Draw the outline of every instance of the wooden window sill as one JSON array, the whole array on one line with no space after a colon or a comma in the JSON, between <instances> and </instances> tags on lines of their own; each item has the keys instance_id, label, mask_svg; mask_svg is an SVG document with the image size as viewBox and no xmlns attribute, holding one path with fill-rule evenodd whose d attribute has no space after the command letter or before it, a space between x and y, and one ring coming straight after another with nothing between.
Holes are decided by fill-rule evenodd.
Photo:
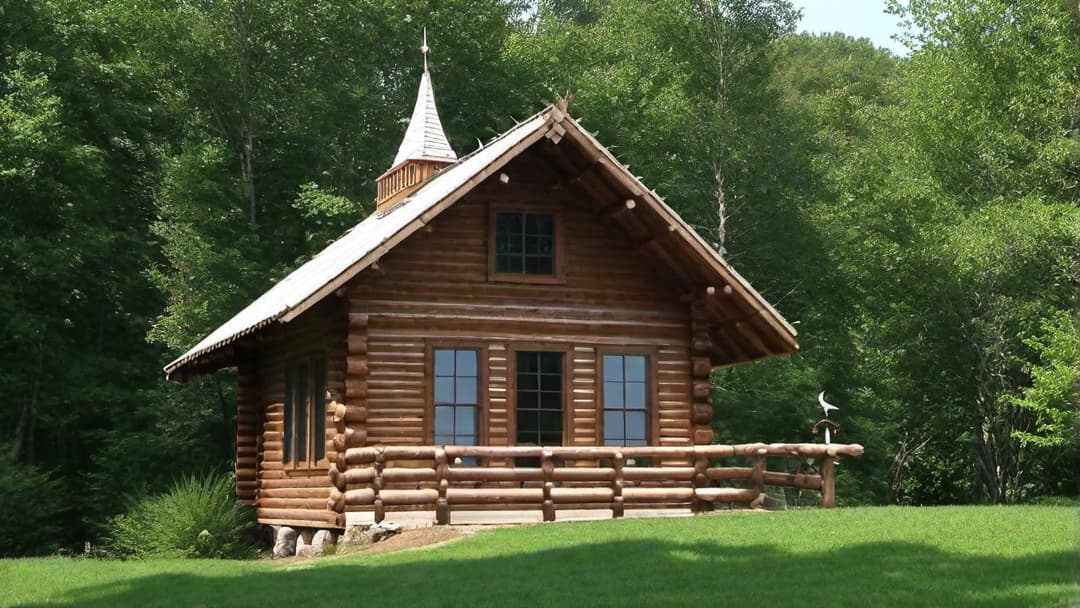
<instances>
[{"instance_id":1,"label":"wooden window sill","mask_svg":"<svg viewBox=\"0 0 1080 608\"><path fill-rule=\"evenodd\" d=\"M565 278L554 276L498 273L494 273L488 278L492 282L523 283L526 284L551 285L566 285Z\"/></svg>"},{"instance_id":2,"label":"wooden window sill","mask_svg":"<svg viewBox=\"0 0 1080 608\"><path fill-rule=\"evenodd\" d=\"M292 466L286 465L284 469L285 475L289 477L311 477L324 476L328 475L329 465L302 466Z\"/></svg>"}]
</instances>

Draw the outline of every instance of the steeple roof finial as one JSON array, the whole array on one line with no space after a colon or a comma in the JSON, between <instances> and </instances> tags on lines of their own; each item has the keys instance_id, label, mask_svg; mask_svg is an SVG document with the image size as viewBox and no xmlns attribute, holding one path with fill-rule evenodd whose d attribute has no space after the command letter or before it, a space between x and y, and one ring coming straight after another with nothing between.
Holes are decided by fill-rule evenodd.
<instances>
[{"instance_id":1,"label":"steeple roof finial","mask_svg":"<svg viewBox=\"0 0 1080 608\"><path fill-rule=\"evenodd\" d=\"M423 42L421 47L421 51L423 56L423 60L424 72L427 73L429 72L428 63L428 54L430 49L427 43L426 26L423 29Z\"/></svg>"},{"instance_id":2,"label":"steeple roof finial","mask_svg":"<svg viewBox=\"0 0 1080 608\"><path fill-rule=\"evenodd\" d=\"M457 160L457 156L450 146L445 134L437 111L428 64L428 54L430 50L427 43L426 27L423 34L423 43L421 47L424 65L415 106L406 132L393 163L394 167L407 160L429 160L449 162Z\"/></svg>"}]
</instances>

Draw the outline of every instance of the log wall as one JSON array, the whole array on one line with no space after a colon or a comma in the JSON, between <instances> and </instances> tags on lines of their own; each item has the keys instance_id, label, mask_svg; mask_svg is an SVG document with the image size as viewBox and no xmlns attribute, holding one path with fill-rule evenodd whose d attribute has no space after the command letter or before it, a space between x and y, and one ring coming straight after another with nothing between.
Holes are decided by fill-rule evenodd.
<instances>
[{"instance_id":1,"label":"log wall","mask_svg":"<svg viewBox=\"0 0 1080 608\"><path fill-rule=\"evenodd\" d=\"M603 352L629 348L650 353L657 371L651 442L656 445L690 445L694 439L691 402L690 306L681 297L687 288L635 248L621 227L600 212L605 206L559 186L560 178L535 151L527 151L504 168L508 184L495 175L378 261L378 278L353 281L348 290L351 316L365 316L366 364L359 365L350 353L350 369L363 367L366 374L366 440L368 445L423 445L431 443L427 357L432 346L484 346L487 350L487 388L483 416L488 445L513 445L515 428L512 394L514 350L562 350L568 363L564 379L565 445L596 445L603 442L598 396L597 361ZM489 280L489 247L491 215L494 209L556 212L562 225L558 247L565 275L562 285ZM350 404L360 405L349 390Z\"/></svg>"},{"instance_id":2,"label":"log wall","mask_svg":"<svg viewBox=\"0 0 1080 608\"><path fill-rule=\"evenodd\" d=\"M254 504L257 488L257 462L261 440L259 425L262 417L260 413L259 380L255 363L250 359L245 359L238 364L236 398L237 404L236 433L235 475L237 499L244 504Z\"/></svg>"},{"instance_id":3,"label":"log wall","mask_svg":"<svg viewBox=\"0 0 1080 608\"><path fill-rule=\"evenodd\" d=\"M260 400L263 417L261 440L261 458L258 465L258 491L256 501L256 513L260 523L320 527L336 524L336 514L325 506L331 488L328 476L328 466L336 457L333 439L336 434L331 409L327 406L326 461L312 468L290 466L283 463L285 372L288 363L302 357L324 352L326 359L326 387L331 400L343 401L345 397L346 353L346 317L342 303L332 297L288 324L263 332L263 339L257 360L257 372L261 391Z\"/></svg>"}]
</instances>

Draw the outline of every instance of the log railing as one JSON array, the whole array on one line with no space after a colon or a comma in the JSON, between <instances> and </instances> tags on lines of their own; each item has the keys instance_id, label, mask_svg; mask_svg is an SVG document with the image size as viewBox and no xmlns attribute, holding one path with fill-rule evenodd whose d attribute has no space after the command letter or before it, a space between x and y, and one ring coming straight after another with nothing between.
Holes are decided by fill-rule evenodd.
<instances>
[{"instance_id":1,"label":"log railing","mask_svg":"<svg viewBox=\"0 0 1080 608\"><path fill-rule=\"evenodd\" d=\"M658 508L687 507L695 512L711 510L718 502L760 507L766 484L821 492L821 506L835 506L834 460L840 456L860 456L863 446L838 444L747 444L674 447L391 446L349 448L337 458L341 466L331 467L332 491L327 507L339 513L342 526L346 511L372 511L376 522L384 520L387 510L434 510L435 523L450 524L451 512L500 508L522 510L539 509L544 521L554 521L558 509L609 509L613 517L622 517L628 508ZM768 458L784 458L796 461L794 472L768 471ZM736 458L747 460L752 466L721 466L719 461Z\"/></svg>"}]
</instances>

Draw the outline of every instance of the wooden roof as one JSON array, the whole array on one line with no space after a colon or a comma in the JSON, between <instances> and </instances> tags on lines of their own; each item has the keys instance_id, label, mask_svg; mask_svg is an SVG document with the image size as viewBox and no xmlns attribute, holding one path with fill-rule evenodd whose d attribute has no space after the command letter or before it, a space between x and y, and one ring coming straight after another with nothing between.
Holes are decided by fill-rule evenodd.
<instances>
[{"instance_id":1,"label":"wooden roof","mask_svg":"<svg viewBox=\"0 0 1080 608\"><path fill-rule=\"evenodd\" d=\"M710 321L710 333L713 340L712 363L718 366L758 360L797 351L796 332L769 303L655 193L649 189L559 105L546 108L465 157L439 171L390 212L371 215L164 368L167 377L185 376L212 357L226 363L219 350L271 323L287 323L335 291L426 224L523 151L536 145L564 177L565 183L603 205L597 216L624 229L640 251L656 257L682 280L688 291L678 295L703 299Z\"/></svg>"}]
</instances>

